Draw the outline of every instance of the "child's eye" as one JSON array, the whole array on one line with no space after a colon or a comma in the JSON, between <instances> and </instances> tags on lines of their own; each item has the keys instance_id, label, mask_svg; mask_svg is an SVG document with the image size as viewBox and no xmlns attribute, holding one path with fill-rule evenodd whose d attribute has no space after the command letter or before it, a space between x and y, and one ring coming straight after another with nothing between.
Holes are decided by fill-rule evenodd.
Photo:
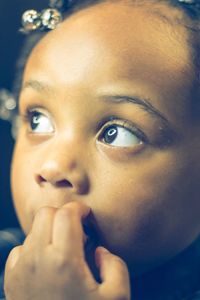
<instances>
[{"instance_id":1,"label":"child's eye","mask_svg":"<svg viewBox=\"0 0 200 300\"><path fill-rule=\"evenodd\" d=\"M36 110L34 111L29 111L28 116L30 126L30 130L35 133L44 133L42 134L51 133L55 130L54 129L51 119L48 116L43 113Z\"/></svg>"},{"instance_id":2,"label":"child's eye","mask_svg":"<svg viewBox=\"0 0 200 300\"><path fill-rule=\"evenodd\" d=\"M143 143L143 139L142 138L140 133L137 133L132 131L128 128L125 127L121 125L116 124L112 124L112 125L106 127L101 134L99 140L106 144L108 144L115 147L132 147Z\"/></svg>"}]
</instances>

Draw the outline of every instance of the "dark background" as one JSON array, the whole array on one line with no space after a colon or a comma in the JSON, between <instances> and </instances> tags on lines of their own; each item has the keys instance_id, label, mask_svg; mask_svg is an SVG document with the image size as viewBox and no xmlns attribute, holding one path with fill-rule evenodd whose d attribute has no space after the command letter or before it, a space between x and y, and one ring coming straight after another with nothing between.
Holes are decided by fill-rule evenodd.
<instances>
[{"instance_id":1,"label":"dark background","mask_svg":"<svg viewBox=\"0 0 200 300\"><path fill-rule=\"evenodd\" d=\"M47 7L48 0L0 0L0 88L12 89L12 85L15 75L15 66L17 57L19 56L20 50L23 46L23 42L25 38L22 34L18 32L21 25L21 16L24 11L28 9L42 9ZM17 221L12 203L10 189L10 165L14 142L11 135L10 129L10 125L8 122L0 120L0 229L7 227L17 226Z\"/></svg>"}]
</instances>

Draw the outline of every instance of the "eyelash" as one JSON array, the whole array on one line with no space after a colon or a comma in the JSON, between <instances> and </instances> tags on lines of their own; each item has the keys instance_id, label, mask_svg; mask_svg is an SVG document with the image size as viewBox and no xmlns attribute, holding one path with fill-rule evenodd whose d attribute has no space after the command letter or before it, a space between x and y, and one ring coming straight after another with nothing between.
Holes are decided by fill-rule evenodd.
<instances>
[{"instance_id":1,"label":"eyelash","mask_svg":"<svg viewBox=\"0 0 200 300\"><path fill-rule=\"evenodd\" d=\"M111 116L111 117L105 119L99 124L98 129L97 131L99 132L100 130L100 134L98 134L98 140L102 139L103 135L108 128L113 125L116 125L128 130L138 138L144 143L149 143L149 141L147 137L142 130L137 127L139 126L137 126L131 122L122 119L115 116Z\"/></svg>"},{"instance_id":2,"label":"eyelash","mask_svg":"<svg viewBox=\"0 0 200 300\"><path fill-rule=\"evenodd\" d=\"M25 111L24 113L20 113L20 115L21 119L25 122L29 122L29 124L31 120L35 112L36 113L40 113L48 116L47 112L46 111L43 107L28 107Z\"/></svg>"},{"instance_id":3,"label":"eyelash","mask_svg":"<svg viewBox=\"0 0 200 300\"><path fill-rule=\"evenodd\" d=\"M31 120L32 120L35 113L38 113L46 116L49 117L49 114L47 113L45 108L41 107L29 106L31 107L26 108L25 112L21 112L19 115L22 121L25 123L29 125L30 132L31 134L31 130L30 128L31 124Z\"/></svg>"}]
</instances>

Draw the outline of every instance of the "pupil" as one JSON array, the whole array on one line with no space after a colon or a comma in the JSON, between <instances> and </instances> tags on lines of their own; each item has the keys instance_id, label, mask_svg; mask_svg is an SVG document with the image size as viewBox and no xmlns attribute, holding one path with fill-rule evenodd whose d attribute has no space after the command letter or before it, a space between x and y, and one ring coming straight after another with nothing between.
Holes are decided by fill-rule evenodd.
<instances>
[{"instance_id":1,"label":"pupil","mask_svg":"<svg viewBox=\"0 0 200 300\"><path fill-rule=\"evenodd\" d=\"M39 119L40 115L39 113L35 112L32 117L31 123L31 127L33 130L36 129L39 123Z\"/></svg>"},{"instance_id":2,"label":"pupil","mask_svg":"<svg viewBox=\"0 0 200 300\"><path fill-rule=\"evenodd\" d=\"M115 139L117 137L118 131L116 127L117 126L113 126L109 128L108 128L105 133L105 137L104 139L106 143L112 143Z\"/></svg>"}]
</instances>

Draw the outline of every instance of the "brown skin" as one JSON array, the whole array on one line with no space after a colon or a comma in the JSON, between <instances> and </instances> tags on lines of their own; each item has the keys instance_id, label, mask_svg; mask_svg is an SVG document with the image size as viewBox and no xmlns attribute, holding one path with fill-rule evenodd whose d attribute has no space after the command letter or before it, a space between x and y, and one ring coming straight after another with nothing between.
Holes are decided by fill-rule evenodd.
<instances>
[{"instance_id":1,"label":"brown skin","mask_svg":"<svg viewBox=\"0 0 200 300\"><path fill-rule=\"evenodd\" d=\"M92 212L98 236L101 244L126 262L131 276L133 271L139 273L165 262L191 244L199 236L200 224L200 204L199 200L200 184L199 136L200 124L192 120L189 109L193 76L190 48L187 44L187 31L177 24L176 29L144 7L125 6L121 4L104 3L84 10L68 18L55 30L49 33L34 49L28 61L24 76L24 86L20 99L20 115L25 115L26 111L34 108L43 114L40 118L39 130L43 130L42 120L48 120L48 132L32 132L27 118L23 118L15 151L12 169L12 184L14 200L19 219L25 232L29 233L35 216L33 231L23 246L11 255L7 265L6 288L9 293L8 300L16 298L16 289L11 288L13 282L19 277L20 271L24 274L24 286L39 277L39 283L32 286L35 290L44 285L48 291L48 275L52 263L44 263L34 278L26 263L33 259L32 265L37 270L45 258L44 251L40 251L39 260L33 258L38 247L44 239L43 248L52 245L53 249L58 249L58 241L62 240L62 252L63 262L70 264L68 275L83 283L84 287L77 296L77 286L68 281L64 285L68 290L55 289L57 298L53 298L52 291L42 299L64 299L66 293L73 299L118 299L119 294L123 294L125 300L130 298L126 268L118 259L112 275L119 272L119 278L106 285L104 298L95 285L95 298L85 282L91 282L92 275L77 275L76 264L70 263L73 257L81 257L81 263L86 268L81 249L82 241L81 221L88 212L87 206ZM128 137L123 142L121 130L115 141L121 144L109 144L102 138L103 130L109 124L118 124L129 128L132 132L126 130ZM149 111L140 104L122 101L110 101L111 97L117 95L147 100L163 118ZM52 251L49 259L55 262L58 251ZM27 299L18 286L19 294L17 299ZM135 139L135 128L146 137L141 139L141 133ZM54 207L43 210L37 214L43 206ZM61 279L51 277L53 283ZM109 253L110 261L116 257ZM165 7L167 15L171 8ZM73 215L77 221L72 223ZM40 299L33 295L31 299ZM70 234L69 226L74 234ZM109 122L111 116L115 118ZM63 219L63 210L66 214ZM99 253L103 253L100 247Z\"/></svg>"}]
</instances>

